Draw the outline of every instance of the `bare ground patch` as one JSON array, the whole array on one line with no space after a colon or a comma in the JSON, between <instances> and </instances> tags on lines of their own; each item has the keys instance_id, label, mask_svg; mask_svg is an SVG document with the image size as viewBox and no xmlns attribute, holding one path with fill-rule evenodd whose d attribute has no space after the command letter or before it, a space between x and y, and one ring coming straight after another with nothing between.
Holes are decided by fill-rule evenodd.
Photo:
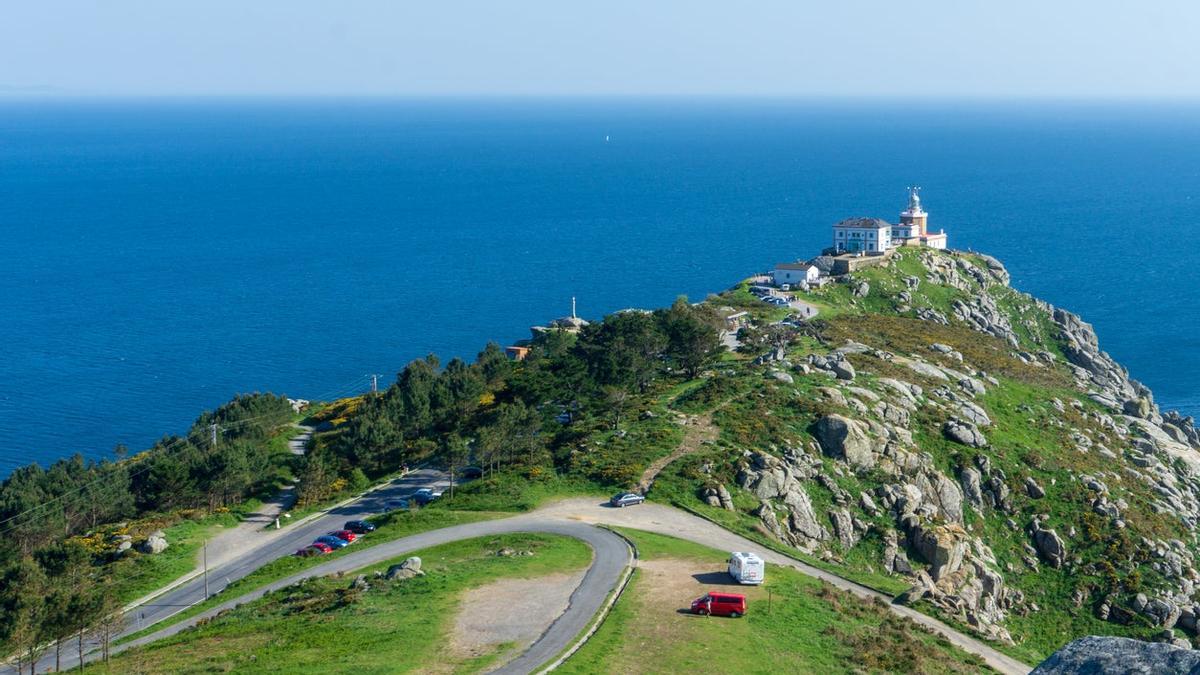
<instances>
[{"instance_id":1,"label":"bare ground patch","mask_svg":"<svg viewBox=\"0 0 1200 675\"><path fill-rule=\"evenodd\" d=\"M614 654L606 665L617 670L656 672L653 668L645 670L647 654L661 654L664 649L701 659L708 651L704 624L714 622L731 622L728 627L733 628L746 619L728 619L721 617L703 617L689 613L691 601L710 591L719 591L746 594L752 603L765 594L760 588L736 584L728 574L724 565L700 562L693 559L657 558L638 562L638 578L634 593L625 593L620 602L631 603L637 609L622 633L619 654Z\"/></svg>"},{"instance_id":2,"label":"bare ground patch","mask_svg":"<svg viewBox=\"0 0 1200 675\"><path fill-rule=\"evenodd\" d=\"M725 566L700 563L694 560L663 558L639 561L639 574L643 576L639 586L641 590L639 601L645 613L652 617L653 624L665 631L671 631L679 619L680 610L689 610L691 601L702 596L710 590L744 594L751 602L762 593L760 588L738 584L729 576Z\"/></svg>"},{"instance_id":3,"label":"bare ground patch","mask_svg":"<svg viewBox=\"0 0 1200 675\"><path fill-rule=\"evenodd\" d=\"M465 660L483 657L502 649L504 653L496 660L489 663L489 667L495 667L521 654L567 609L571 593L578 587L586 570L571 574L561 573L530 579L502 579L468 591L462 596L450 639L450 650L456 660Z\"/></svg>"}]
</instances>

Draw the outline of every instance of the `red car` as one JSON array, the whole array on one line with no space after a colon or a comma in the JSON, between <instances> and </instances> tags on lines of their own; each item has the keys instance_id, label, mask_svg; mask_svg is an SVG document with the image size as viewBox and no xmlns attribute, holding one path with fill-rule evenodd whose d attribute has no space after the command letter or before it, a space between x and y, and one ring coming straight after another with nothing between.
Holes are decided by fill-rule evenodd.
<instances>
[{"instance_id":1,"label":"red car","mask_svg":"<svg viewBox=\"0 0 1200 675\"><path fill-rule=\"evenodd\" d=\"M705 596L699 598L691 603L691 610L693 614L722 616L727 616L735 618L743 616L746 612L746 596L739 594L710 592Z\"/></svg>"},{"instance_id":2,"label":"red car","mask_svg":"<svg viewBox=\"0 0 1200 675\"><path fill-rule=\"evenodd\" d=\"M328 533L328 535L345 541L348 543L352 543L356 540L357 536L356 534L349 530L345 530L332 531Z\"/></svg>"},{"instance_id":3,"label":"red car","mask_svg":"<svg viewBox=\"0 0 1200 675\"><path fill-rule=\"evenodd\" d=\"M296 551L295 555L299 557L310 557L327 554L332 551L332 548L324 544L319 544L315 543Z\"/></svg>"}]
</instances>

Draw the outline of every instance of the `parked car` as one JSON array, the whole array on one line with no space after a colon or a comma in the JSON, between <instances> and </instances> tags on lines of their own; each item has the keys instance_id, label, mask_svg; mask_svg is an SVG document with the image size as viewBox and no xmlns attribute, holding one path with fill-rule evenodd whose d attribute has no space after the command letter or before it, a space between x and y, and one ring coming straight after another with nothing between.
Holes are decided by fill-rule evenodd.
<instances>
[{"instance_id":1,"label":"parked car","mask_svg":"<svg viewBox=\"0 0 1200 675\"><path fill-rule=\"evenodd\" d=\"M622 507L640 504L645 501L645 497L637 493L631 492L625 492L613 496L610 500L610 505L614 507Z\"/></svg>"},{"instance_id":2,"label":"parked car","mask_svg":"<svg viewBox=\"0 0 1200 675\"><path fill-rule=\"evenodd\" d=\"M340 538L329 535L323 535L315 539L313 543L316 544L324 544L334 549L340 549L349 545L349 542Z\"/></svg>"},{"instance_id":3,"label":"parked car","mask_svg":"<svg viewBox=\"0 0 1200 675\"><path fill-rule=\"evenodd\" d=\"M327 533L328 536L332 536L347 542L348 543L353 543L357 538L356 534L349 530L338 530Z\"/></svg>"},{"instance_id":4,"label":"parked car","mask_svg":"<svg viewBox=\"0 0 1200 675\"><path fill-rule=\"evenodd\" d=\"M720 616L727 616L735 618L743 616L746 612L746 599L744 595L736 594L711 592L691 603L691 610L693 614Z\"/></svg>"},{"instance_id":5,"label":"parked car","mask_svg":"<svg viewBox=\"0 0 1200 675\"><path fill-rule=\"evenodd\" d=\"M764 583L765 578L765 564L762 558L751 552L733 552L728 562L728 573L737 583L755 585Z\"/></svg>"},{"instance_id":6,"label":"parked car","mask_svg":"<svg viewBox=\"0 0 1200 675\"><path fill-rule=\"evenodd\" d=\"M322 553L330 553L334 550L332 546L321 542L314 542L307 548L313 548L318 550Z\"/></svg>"},{"instance_id":7,"label":"parked car","mask_svg":"<svg viewBox=\"0 0 1200 675\"><path fill-rule=\"evenodd\" d=\"M327 547L322 548L315 545L311 545L300 549L295 552L296 557L311 557L323 555L332 550Z\"/></svg>"},{"instance_id":8,"label":"parked car","mask_svg":"<svg viewBox=\"0 0 1200 675\"><path fill-rule=\"evenodd\" d=\"M344 524L344 529L357 534L365 534L375 531L376 527L373 523L363 520L354 520L348 521Z\"/></svg>"},{"instance_id":9,"label":"parked car","mask_svg":"<svg viewBox=\"0 0 1200 675\"><path fill-rule=\"evenodd\" d=\"M412 497L417 504L423 506L441 497L443 492L439 489L427 488L421 488L414 493Z\"/></svg>"}]
</instances>

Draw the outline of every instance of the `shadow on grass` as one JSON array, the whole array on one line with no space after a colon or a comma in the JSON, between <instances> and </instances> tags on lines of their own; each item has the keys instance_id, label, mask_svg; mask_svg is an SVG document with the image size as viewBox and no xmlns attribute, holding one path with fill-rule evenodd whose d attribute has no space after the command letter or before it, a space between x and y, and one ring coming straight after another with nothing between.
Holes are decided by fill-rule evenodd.
<instances>
[{"instance_id":1,"label":"shadow on grass","mask_svg":"<svg viewBox=\"0 0 1200 675\"><path fill-rule=\"evenodd\" d=\"M702 584L709 585L738 587L743 586L734 581L727 572L721 571L715 571L693 574L692 577L698 582Z\"/></svg>"}]
</instances>

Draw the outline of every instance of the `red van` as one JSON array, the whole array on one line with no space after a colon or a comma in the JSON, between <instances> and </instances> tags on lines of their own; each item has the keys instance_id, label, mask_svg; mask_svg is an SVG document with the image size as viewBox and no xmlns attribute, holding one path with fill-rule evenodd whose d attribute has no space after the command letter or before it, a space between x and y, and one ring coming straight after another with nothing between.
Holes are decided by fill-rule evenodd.
<instances>
[{"instance_id":1,"label":"red van","mask_svg":"<svg viewBox=\"0 0 1200 675\"><path fill-rule=\"evenodd\" d=\"M746 596L739 594L709 592L708 594L692 602L691 607L692 613L703 615L727 616L735 618L743 616L746 612Z\"/></svg>"}]
</instances>

